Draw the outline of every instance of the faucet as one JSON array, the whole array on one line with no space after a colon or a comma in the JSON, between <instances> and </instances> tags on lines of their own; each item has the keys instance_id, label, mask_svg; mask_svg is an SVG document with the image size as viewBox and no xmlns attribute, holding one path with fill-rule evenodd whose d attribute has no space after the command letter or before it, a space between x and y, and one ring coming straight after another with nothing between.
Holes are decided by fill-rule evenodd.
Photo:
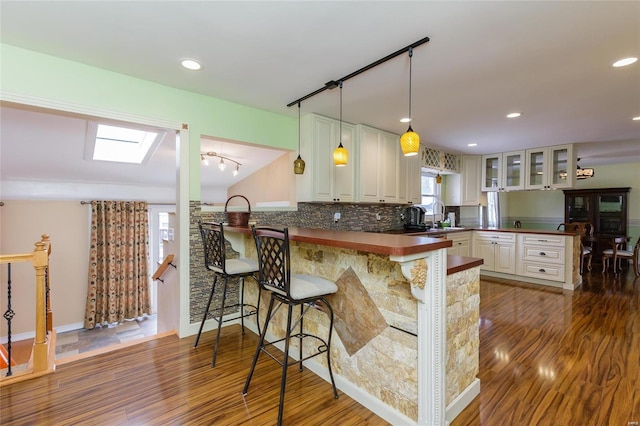
<instances>
[{"instance_id":1,"label":"faucet","mask_svg":"<svg viewBox=\"0 0 640 426\"><path fill-rule=\"evenodd\" d=\"M445 212L445 205L442 201L438 200L435 200L433 204L433 226L436 226L436 216L439 214L442 222L444 220Z\"/></svg>"}]
</instances>

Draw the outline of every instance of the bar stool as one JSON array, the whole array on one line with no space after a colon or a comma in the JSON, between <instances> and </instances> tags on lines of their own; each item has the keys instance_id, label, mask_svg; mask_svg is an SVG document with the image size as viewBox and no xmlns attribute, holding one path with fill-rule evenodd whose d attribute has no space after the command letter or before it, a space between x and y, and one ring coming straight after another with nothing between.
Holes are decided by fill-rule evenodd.
<instances>
[{"instance_id":1,"label":"bar stool","mask_svg":"<svg viewBox=\"0 0 640 426\"><path fill-rule=\"evenodd\" d=\"M199 222L199 228L202 239L206 268L214 273L214 278L208 301L194 345L196 348L205 323L209 314L211 304L219 277L223 282L223 286L221 302L214 317L218 324L211 367L215 367L221 328L223 322L240 319L243 336L245 331L244 318L255 314L258 333L260 333L259 317L260 289L258 285L258 299L257 306L244 302L244 283L246 277L253 277L257 282L258 263L255 259L243 258L227 259L224 234L224 226L220 223L211 222L207 223ZM228 282L232 279L238 279L240 284L239 292L240 296L240 303L226 305ZM225 309L240 308L240 313L230 318L222 319ZM248 312L244 308L251 308Z\"/></svg>"},{"instance_id":2,"label":"bar stool","mask_svg":"<svg viewBox=\"0 0 640 426\"><path fill-rule=\"evenodd\" d=\"M290 253L288 229L278 229L252 226L252 231L256 244L259 267L259 281L261 288L270 292L271 296L266 319L243 390L243 395L247 394L259 355L264 352L282 366L278 420L278 426L282 423L287 368L298 363L301 372L304 361L326 352L329 374L335 398L339 398L332 372L330 356L331 338L333 327L333 309L324 297L337 291L337 285L333 282L316 276L295 274L290 274ZM329 333L326 339L303 331L303 317L311 308L315 308L329 315ZM271 342L264 342L269 322L275 314L274 306L277 301L276 311L283 305L288 305L288 310L285 337ZM289 359L289 345L291 339L298 339L299 349L298 360L293 361ZM311 339L315 341L317 349L310 355L303 356L303 339ZM275 355L269 351L270 347L284 340L284 355L282 361ZM293 320L293 308L300 305L300 313L297 319ZM299 325L298 333L293 330Z\"/></svg>"}]
</instances>

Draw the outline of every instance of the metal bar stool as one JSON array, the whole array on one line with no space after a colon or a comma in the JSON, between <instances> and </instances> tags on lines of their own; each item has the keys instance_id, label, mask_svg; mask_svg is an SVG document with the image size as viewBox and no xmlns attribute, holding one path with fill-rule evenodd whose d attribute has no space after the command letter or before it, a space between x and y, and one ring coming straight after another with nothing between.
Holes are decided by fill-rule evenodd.
<instances>
[{"instance_id":1,"label":"metal bar stool","mask_svg":"<svg viewBox=\"0 0 640 426\"><path fill-rule=\"evenodd\" d=\"M290 254L288 229L260 228L253 226L252 231L256 244L259 267L259 281L261 288L270 292L271 296L266 319L242 393L247 394L257 361L262 351L282 366L279 407L277 425L282 423L287 371L288 367L298 364L301 372L304 361L326 352L329 374L335 398L339 398L332 372L330 354L333 325L333 309L324 297L337 291L337 286L334 282L315 276L294 274L290 274ZM303 317L312 307L329 315L329 330L327 339L303 331ZM265 342L265 337L269 323L279 308L284 305L288 307L285 337L271 342ZM298 339L299 349L298 360L289 360L289 345L291 339ZM303 342L307 338L315 341L315 351L303 357ZM284 355L282 360L275 354L269 351L270 347L284 340ZM295 306L300 306L300 313L297 319L293 320L293 311ZM299 325L299 331L294 331Z\"/></svg>"},{"instance_id":2,"label":"metal bar stool","mask_svg":"<svg viewBox=\"0 0 640 426\"><path fill-rule=\"evenodd\" d=\"M258 263L255 259L242 258L227 259L224 234L224 226L220 223L211 222L207 223L199 222L199 228L202 239L206 268L214 273L214 279L207 304L194 345L196 348L205 323L210 312L210 308L219 277L223 283L221 302L214 317L218 324L211 367L215 367L221 328L223 322L241 319L242 333L245 334L244 317L255 315L258 333L260 333L259 317L260 295L260 289L258 285L258 299L257 306L244 302L244 283L246 277L252 277L257 280ZM226 301L228 289L228 281L236 278L240 283L239 294L240 302L226 306ZM230 318L223 319L224 311L231 308L240 308L240 313ZM248 312L244 308L250 308Z\"/></svg>"}]
</instances>

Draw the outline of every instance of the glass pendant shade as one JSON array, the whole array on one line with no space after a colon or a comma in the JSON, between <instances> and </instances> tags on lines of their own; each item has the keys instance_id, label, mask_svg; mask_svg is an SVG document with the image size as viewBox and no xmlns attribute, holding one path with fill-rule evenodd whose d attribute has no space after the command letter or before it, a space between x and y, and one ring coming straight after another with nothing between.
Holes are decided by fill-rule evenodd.
<instances>
[{"instance_id":1,"label":"glass pendant shade","mask_svg":"<svg viewBox=\"0 0 640 426\"><path fill-rule=\"evenodd\" d=\"M435 178L436 184L441 184L442 182L442 176L438 173L436 177Z\"/></svg>"},{"instance_id":2,"label":"glass pendant shade","mask_svg":"<svg viewBox=\"0 0 640 426\"><path fill-rule=\"evenodd\" d=\"M348 161L348 153L347 151L343 146L341 142L338 147L334 150L333 155L334 162L335 166L339 167L346 166Z\"/></svg>"},{"instance_id":3,"label":"glass pendant shade","mask_svg":"<svg viewBox=\"0 0 640 426\"><path fill-rule=\"evenodd\" d=\"M420 144L420 138L418 134L412 130L410 125L407 132L402 135L400 139L401 146L404 156L412 156L417 155L419 150Z\"/></svg>"},{"instance_id":4,"label":"glass pendant shade","mask_svg":"<svg viewBox=\"0 0 640 426\"><path fill-rule=\"evenodd\" d=\"M294 165L294 173L297 174L303 174L305 169L305 162L301 157L299 154L297 158L293 163Z\"/></svg>"}]
</instances>

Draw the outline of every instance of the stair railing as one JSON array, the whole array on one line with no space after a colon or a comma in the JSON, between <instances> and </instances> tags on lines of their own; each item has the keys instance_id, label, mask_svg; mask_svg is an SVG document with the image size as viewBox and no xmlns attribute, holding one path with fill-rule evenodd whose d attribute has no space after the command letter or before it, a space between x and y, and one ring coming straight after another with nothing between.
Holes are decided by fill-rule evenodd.
<instances>
[{"instance_id":1,"label":"stair railing","mask_svg":"<svg viewBox=\"0 0 640 426\"><path fill-rule=\"evenodd\" d=\"M41 241L34 243L35 247L33 253L21 254L0 255L0 264L7 264L7 307L3 315L7 323L7 356L7 372L6 377L0 377L0 385L9 382L8 378L13 375L11 353L11 321L15 313L12 308L11 269L11 264L22 262L31 262L35 272L35 335L32 354L28 369L20 374L20 378L28 378L38 376L48 372L52 372L54 368L55 343L55 332L52 327L53 321L49 295L50 290L49 258L51 251L51 243L48 235L43 233Z\"/></svg>"}]
</instances>

